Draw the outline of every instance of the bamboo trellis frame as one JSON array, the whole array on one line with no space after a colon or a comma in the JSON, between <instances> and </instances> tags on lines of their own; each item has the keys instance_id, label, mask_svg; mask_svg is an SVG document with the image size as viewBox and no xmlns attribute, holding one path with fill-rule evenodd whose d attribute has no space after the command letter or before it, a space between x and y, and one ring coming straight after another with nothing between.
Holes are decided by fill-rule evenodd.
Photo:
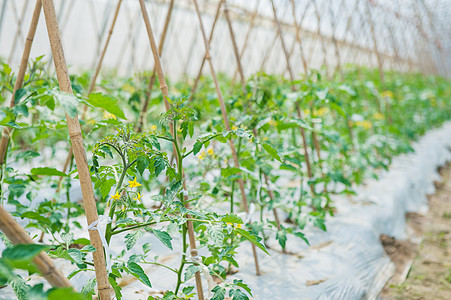
<instances>
[{"instance_id":1,"label":"bamboo trellis frame","mask_svg":"<svg viewBox=\"0 0 451 300\"><path fill-rule=\"evenodd\" d=\"M341 72L342 67L350 62L366 65L372 63L371 56L376 57L377 68L394 69L402 71L418 71L428 73L450 74L446 53L443 46L451 36L437 29L446 28L443 19L444 14L440 14L425 1L413 0L404 1L397 6L389 6L381 0L345 1L347 5L338 5L329 0L318 0L312 1L292 0L296 7L301 8L309 7L309 13L304 22L294 18L281 18L280 22L288 45L295 46L287 41L302 39L304 59L296 52L289 51L294 70L301 70L305 73L305 65L312 69L316 69L323 65L334 73ZM271 50L272 44L259 42L257 37L263 33L266 38L270 32L276 32L269 16L268 9L258 5L259 1L245 5L235 1L230 6L229 17L233 24L239 20L241 29L247 21L247 30L237 30L237 41L241 46L241 58L248 62L246 58L260 56L258 60L262 59L265 53L272 53L268 59L264 60L262 72L287 72L279 67L284 53L275 53ZM183 68L179 68L182 73L187 73L194 77L197 73L193 61L199 60L199 35L193 35L192 41L173 44L173 40L185 38L179 30L169 30L168 43L177 46L168 48L162 59L167 62L166 57L173 57L182 52L186 63ZM144 33L141 24L137 24L124 43L130 44L124 59L129 61L124 64L119 57L116 65L106 62L108 68L114 67L125 70L129 74L149 67L148 62L138 63L135 57L139 51L138 42ZM94 52L99 55L100 39L105 36L105 22L112 9L106 9L102 12L92 9L92 0L80 0L91 1L87 7L87 16L96 28L93 45L96 45ZM348 11L352 13L353 24L358 19L362 21L362 28L352 28L353 34L347 34L348 38L343 38L344 34L327 28L337 27ZM68 21L74 1L72 0L65 5L60 5L58 14L61 21L61 30L68 31L67 24L73 24L74 20ZM175 1L174 8L177 18L182 16L193 18L186 13L195 9L189 0ZM211 41L213 53L229 60L233 55L233 47L216 48L219 38ZM3 0L0 15L0 37L4 36L5 21L2 15L14 9L11 1ZM206 8L202 15L214 16L216 4L222 0L209 1L201 0ZM377 14L379 20L373 20L361 9L354 11L350 9L357 1L369 6L369 15ZM226 71L232 77L236 77L238 70L235 64L230 66L223 59L219 71ZM370 38L372 46L368 47L363 41L369 37L361 34L367 26L374 27L376 38ZM16 17L11 24L13 30L23 32L20 28L20 11L16 10ZM171 0L159 0L146 5L171 6ZM260 65L251 67L245 66L245 77L259 70ZM216 20L222 31L226 23L226 16L222 15ZM134 18L136 6L126 3L130 10L129 19ZM27 0L19 0L13 5L24 9ZM399 7L410 7L413 13L405 16L405 11ZM277 5L281 7L291 1L277 0ZM316 49L315 43L320 44L318 53L310 53ZM411 41L417 39L417 43L403 43L404 40ZM419 19L414 18L416 8L418 12ZM90 62L86 64L92 66L92 56L89 57ZM415 19L421 23L415 25ZM414 27L422 27L419 31ZM131 20L129 25L136 23ZM12 46L6 53L11 52ZM438 22L437 15L441 18Z\"/></svg>"}]
</instances>

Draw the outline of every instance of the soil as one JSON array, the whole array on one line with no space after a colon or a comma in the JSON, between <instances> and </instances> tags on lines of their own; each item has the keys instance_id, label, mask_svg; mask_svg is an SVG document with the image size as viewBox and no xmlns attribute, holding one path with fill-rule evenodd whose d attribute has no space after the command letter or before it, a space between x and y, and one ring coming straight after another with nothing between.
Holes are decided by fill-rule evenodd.
<instances>
[{"instance_id":1,"label":"soil","mask_svg":"<svg viewBox=\"0 0 451 300\"><path fill-rule=\"evenodd\" d=\"M451 165L439 170L442 176L442 180L436 183L437 192L429 197L429 212L424 216L414 213L407 214L408 228L411 238L405 241L398 241L391 237L380 236L385 250L396 266L396 273L386 285L381 294L381 299L387 300L410 299L451 299L451 178Z\"/></svg>"}]
</instances>

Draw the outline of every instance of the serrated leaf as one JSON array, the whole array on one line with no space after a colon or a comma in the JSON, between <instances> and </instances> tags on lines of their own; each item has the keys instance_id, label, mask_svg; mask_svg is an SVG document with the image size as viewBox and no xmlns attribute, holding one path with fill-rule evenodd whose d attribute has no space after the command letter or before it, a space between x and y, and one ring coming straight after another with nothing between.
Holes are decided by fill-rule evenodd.
<instances>
[{"instance_id":1,"label":"serrated leaf","mask_svg":"<svg viewBox=\"0 0 451 300\"><path fill-rule=\"evenodd\" d=\"M187 267L185 271L185 281L189 280L191 278L196 274L194 273L200 272L202 269L202 267L197 265L191 265Z\"/></svg>"},{"instance_id":2,"label":"serrated leaf","mask_svg":"<svg viewBox=\"0 0 451 300\"><path fill-rule=\"evenodd\" d=\"M167 232L160 230L155 229L151 228L152 231L159 240L166 246L170 249L173 250L171 242L172 238Z\"/></svg>"},{"instance_id":3,"label":"serrated leaf","mask_svg":"<svg viewBox=\"0 0 451 300\"><path fill-rule=\"evenodd\" d=\"M82 252L78 249L70 248L72 249L67 250L68 255L70 256L73 261L77 264L83 264L83 256Z\"/></svg>"},{"instance_id":4,"label":"serrated leaf","mask_svg":"<svg viewBox=\"0 0 451 300\"><path fill-rule=\"evenodd\" d=\"M46 167L39 167L35 168L32 168L31 170L31 174L34 175L40 175L57 176L68 176L67 174L58 170L54 168Z\"/></svg>"},{"instance_id":5,"label":"serrated leaf","mask_svg":"<svg viewBox=\"0 0 451 300\"><path fill-rule=\"evenodd\" d=\"M221 218L221 221L226 223L239 224L243 224L243 220L235 214L227 214L227 215Z\"/></svg>"},{"instance_id":6,"label":"serrated leaf","mask_svg":"<svg viewBox=\"0 0 451 300\"><path fill-rule=\"evenodd\" d=\"M287 237L286 232L283 230L279 230L276 234L276 239L277 239L279 243L283 250L284 249L285 249Z\"/></svg>"},{"instance_id":7,"label":"serrated leaf","mask_svg":"<svg viewBox=\"0 0 451 300\"><path fill-rule=\"evenodd\" d=\"M237 229L233 229L238 233L241 234L244 238L248 240L259 248L263 251L269 255L269 254L265 246L259 242L259 240L257 236L252 233L240 228L235 228Z\"/></svg>"},{"instance_id":8,"label":"serrated leaf","mask_svg":"<svg viewBox=\"0 0 451 300\"><path fill-rule=\"evenodd\" d=\"M262 145L265 151L272 156L272 157L280 162L283 162L278 154L276 149L275 149L270 145L266 143L262 143Z\"/></svg>"},{"instance_id":9,"label":"serrated leaf","mask_svg":"<svg viewBox=\"0 0 451 300\"><path fill-rule=\"evenodd\" d=\"M139 239L140 238L144 235L144 231L140 230L134 232L126 234L125 239L126 249L129 250L134 246Z\"/></svg>"},{"instance_id":10,"label":"serrated leaf","mask_svg":"<svg viewBox=\"0 0 451 300\"><path fill-rule=\"evenodd\" d=\"M216 225L212 225L207 228L207 233L215 245L215 246L222 247L222 246L224 242L224 234L222 226Z\"/></svg>"},{"instance_id":11,"label":"serrated leaf","mask_svg":"<svg viewBox=\"0 0 451 300\"><path fill-rule=\"evenodd\" d=\"M229 296L232 297L232 300L249 300L248 296L243 292L239 289L231 289L229 292Z\"/></svg>"},{"instance_id":12,"label":"serrated leaf","mask_svg":"<svg viewBox=\"0 0 451 300\"><path fill-rule=\"evenodd\" d=\"M91 93L89 96L88 103L94 106L95 107L103 108L104 109L108 112L115 115L120 118L122 119L126 119L125 115L123 111L118 102L118 99L110 95L108 95L100 93Z\"/></svg>"},{"instance_id":13,"label":"serrated leaf","mask_svg":"<svg viewBox=\"0 0 451 300\"><path fill-rule=\"evenodd\" d=\"M214 294L211 300L224 300L226 294L226 290L225 288L218 285L213 288L212 291Z\"/></svg>"},{"instance_id":14,"label":"serrated leaf","mask_svg":"<svg viewBox=\"0 0 451 300\"><path fill-rule=\"evenodd\" d=\"M61 92L55 92L56 99L57 99L60 104L61 104L65 111L71 118L75 118L77 115L77 107L79 103L79 101L77 97L72 94Z\"/></svg>"},{"instance_id":15,"label":"serrated leaf","mask_svg":"<svg viewBox=\"0 0 451 300\"><path fill-rule=\"evenodd\" d=\"M150 163L150 161L148 157L146 156L141 156L137 158L137 163L136 167L140 174L142 175L144 171L148 166Z\"/></svg>"},{"instance_id":16,"label":"serrated leaf","mask_svg":"<svg viewBox=\"0 0 451 300\"><path fill-rule=\"evenodd\" d=\"M145 273L141 266L134 262L129 262L127 266L132 275L134 276L143 283L150 287L152 287L151 283L148 277Z\"/></svg>"}]
</instances>

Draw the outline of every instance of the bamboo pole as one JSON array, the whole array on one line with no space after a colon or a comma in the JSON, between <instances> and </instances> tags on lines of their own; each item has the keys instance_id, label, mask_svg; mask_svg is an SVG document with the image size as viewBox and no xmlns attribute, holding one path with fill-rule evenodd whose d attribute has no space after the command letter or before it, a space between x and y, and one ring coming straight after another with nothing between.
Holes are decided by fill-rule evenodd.
<instances>
[{"instance_id":1,"label":"bamboo pole","mask_svg":"<svg viewBox=\"0 0 451 300\"><path fill-rule=\"evenodd\" d=\"M11 64L13 56L15 52L16 46L20 36L21 39L22 37L22 22L25 17L25 14L29 4L29 0L26 0L26 1L23 6L22 9L20 16L15 15L18 18L17 23L17 28L16 33L14 37L13 44L11 48L8 60L8 64ZM12 7L16 9L15 1L13 1L13 5Z\"/></svg>"},{"instance_id":2,"label":"bamboo pole","mask_svg":"<svg viewBox=\"0 0 451 300\"><path fill-rule=\"evenodd\" d=\"M24 50L22 56L21 61L10 101L9 107L12 108L15 104L15 94L18 89L22 88L31 49L36 30L40 15L42 4L40 0L37 0L35 6L25 44ZM6 156L9 140L10 135L13 128L5 126L3 130L2 135L0 142L0 166L4 164Z\"/></svg>"},{"instance_id":3,"label":"bamboo pole","mask_svg":"<svg viewBox=\"0 0 451 300\"><path fill-rule=\"evenodd\" d=\"M224 11L228 25L233 46L235 56L237 64L239 70L240 80L244 96L246 96L246 84L241 62L240 55L233 30L232 24L230 18L227 5L226 0L220 0L223 1ZM267 186L268 194L271 200L274 201L274 195L269 185L268 180L266 173L263 173L265 180ZM273 208L273 213L274 217L278 230L282 229L281 228L279 219L278 214L275 208ZM258 131L254 128L253 132L256 138L258 136ZM287 251L283 248L284 253Z\"/></svg>"},{"instance_id":4,"label":"bamboo pole","mask_svg":"<svg viewBox=\"0 0 451 300\"><path fill-rule=\"evenodd\" d=\"M365 10L368 22L369 22L370 29L371 35L373 42L374 51L376 55L381 83L383 86L384 89L385 87L385 81L383 69L383 61L377 46L377 40L374 28L374 25L371 14L368 1L370 1L371 0L367 0L366 2L365 0Z\"/></svg>"},{"instance_id":5,"label":"bamboo pole","mask_svg":"<svg viewBox=\"0 0 451 300\"><path fill-rule=\"evenodd\" d=\"M238 70L240 77L240 81L244 95L246 94L246 85L245 78L242 65L241 62L240 55L237 44L230 17L229 13L229 9L225 0L220 0L223 4L224 8L224 13L228 26L231 39L234 53L236 60Z\"/></svg>"},{"instance_id":6,"label":"bamboo pole","mask_svg":"<svg viewBox=\"0 0 451 300\"><path fill-rule=\"evenodd\" d=\"M141 132L143 127L144 118L147 111L148 107L151 97L151 93L156 77L156 65L154 65L153 71L145 94L145 98L142 109L140 113L138 123L136 127L136 132ZM158 47L158 55L161 57L163 50L164 43L166 38L171 18L175 1L171 0L169 4L168 10L167 12L163 29L160 39Z\"/></svg>"},{"instance_id":7,"label":"bamboo pole","mask_svg":"<svg viewBox=\"0 0 451 300\"><path fill-rule=\"evenodd\" d=\"M258 12L259 4L262 2L257 0L255 9L250 19L249 23L249 27L246 33L239 57L241 59L243 58L245 51L248 45L248 40L249 42L250 35L255 25L255 21L257 16L258 16ZM237 67L232 78L232 83L236 81L235 80L239 70L238 69L238 65Z\"/></svg>"},{"instance_id":8,"label":"bamboo pole","mask_svg":"<svg viewBox=\"0 0 451 300\"><path fill-rule=\"evenodd\" d=\"M8 0L3 0L2 6L0 14L0 39L1 41L1 37L3 22L7 6L7 4Z\"/></svg>"},{"instance_id":9,"label":"bamboo pole","mask_svg":"<svg viewBox=\"0 0 451 300\"><path fill-rule=\"evenodd\" d=\"M1 204L0 207L0 229L8 238L14 245L21 244L34 244L34 242L29 235L14 219L6 210ZM47 253L42 252L32 259L45 279L54 287L72 287L70 282L60 270L56 268L51 258L46 254ZM40 0L36 1L40 3Z\"/></svg>"},{"instance_id":10,"label":"bamboo pole","mask_svg":"<svg viewBox=\"0 0 451 300\"><path fill-rule=\"evenodd\" d=\"M107 28L109 17L111 13L111 8L112 2L108 1L106 5L105 11L102 20L101 28L100 29L97 33L97 40L96 49L91 68L95 68L98 57L100 53L102 44L101 43L105 35L105 32Z\"/></svg>"},{"instance_id":11,"label":"bamboo pole","mask_svg":"<svg viewBox=\"0 0 451 300\"><path fill-rule=\"evenodd\" d=\"M317 34L318 34L320 40L322 52L323 52L323 66L325 67L326 75L328 76L329 71L328 73L327 53L323 35L321 33L321 16L319 12L318 6L316 0L313 0L314 9L318 24Z\"/></svg>"},{"instance_id":12,"label":"bamboo pole","mask_svg":"<svg viewBox=\"0 0 451 300\"><path fill-rule=\"evenodd\" d=\"M287 67L286 65L290 78L291 83L294 81L294 77L290 62L288 53L283 36L279 20L278 20L276 8L273 0L270 0L271 2L274 18L276 24L276 28L279 36L283 51L285 55ZM310 180L313 176L310 160L307 142L304 127L299 127L303 143L304 155L307 168L307 172ZM299 120L303 118L300 110L299 100L295 105ZM309 184L312 194L315 194L315 192L313 184ZM296 91L296 87L293 83L291 86L292 91Z\"/></svg>"},{"instance_id":13,"label":"bamboo pole","mask_svg":"<svg viewBox=\"0 0 451 300\"><path fill-rule=\"evenodd\" d=\"M340 75L340 79L343 81L344 77L341 66L340 52L336 38L336 29L335 16L334 11L332 7L332 2L328 2L329 8L330 18L332 30L332 42L334 46L335 54L337 61L336 67L333 76L333 78L338 71ZM343 0L341 0L341 6L344 6Z\"/></svg>"},{"instance_id":14,"label":"bamboo pole","mask_svg":"<svg viewBox=\"0 0 451 300\"><path fill-rule=\"evenodd\" d=\"M168 100L169 99L168 88L165 79L155 39L151 25L144 0L139 0L140 5L148 36L155 64L155 68L158 78L160 84L160 88L163 95L166 111L170 110L170 106ZM197 257L198 253L196 245L195 235L192 221L187 221L187 225L190 248L190 253L192 257ZM196 286L199 300L204 300L202 284L201 278L199 270L195 275ZM184 202L185 207L189 207L188 202ZM171 130L171 136L173 131ZM185 186L185 180L184 183Z\"/></svg>"},{"instance_id":15,"label":"bamboo pole","mask_svg":"<svg viewBox=\"0 0 451 300\"><path fill-rule=\"evenodd\" d=\"M209 46L212 41L215 27L216 27L217 21L219 17L221 9L223 2L219 0L218 5L216 11L214 20L211 29L208 41ZM202 60L202 62L197 76L192 88L191 93L191 100L196 90L202 73L205 63L208 58L207 59L207 54L205 54Z\"/></svg>"},{"instance_id":16,"label":"bamboo pole","mask_svg":"<svg viewBox=\"0 0 451 300\"><path fill-rule=\"evenodd\" d=\"M296 34L296 40L297 40L299 44L300 56L301 57L304 70L305 74L308 74L308 65L304 55L303 44L300 33L300 27L296 19L295 4L294 0L290 0L292 8L293 21L295 26ZM302 18L300 23L302 24L303 18ZM305 14L302 15L305 16Z\"/></svg>"},{"instance_id":17,"label":"bamboo pole","mask_svg":"<svg viewBox=\"0 0 451 300\"><path fill-rule=\"evenodd\" d=\"M122 0L118 0L118 1L113 19L109 29L107 38L104 45L101 55L97 63L96 67L95 72L91 80L88 92L88 96L93 92L98 75L102 66L103 60L105 56L115 25L118 15L122 2ZM86 105L85 108L87 107Z\"/></svg>"},{"instance_id":18,"label":"bamboo pole","mask_svg":"<svg viewBox=\"0 0 451 300\"><path fill-rule=\"evenodd\" d=\"M226 108L222 93L220 89L215 70L213 65L211 56L209 48L209 43L206 36L197 0L193 0L193 1L198 19L201 32L204 43L205 49L205 56L208 61L218 97L220 105L221 111L225 126L226 130L229 131L231 130ZM243 178L239 177L238 181L242 197L242 205L246 213L249 213L249 209L244 184ZM236 150L234 143L232 139L230 139L229 142L235 167L240 169L240 167ZM252 244L252 248L256 270L256 274L259 275L261 274L258 262L258 257L255 246L256 245Z\"/></svg>"},{"instance_id":19,"label":"bamboo pole","mask_svg":"<svg viewBox=\"0 0 451 300\"><path fill-rule=\"evenodd\" d=\"M79 121L77 115L73 118L66 114L69 136L71 141L78 172L83 198L84 207L88 224L92 224L98 220L98 215L95 201L93 188L81 131ZM72 94L72 90L58 27L58 23L53 2L53 0L42 0L46 23L58 81L61 91ZM88 230L91 242L91 245L95 247L97 251L93 252L93 258L97 281L99 296L101 300L107 300L111 299L111 290L109 282L102 242L98 230Z\"/></svg>"}]
</instances>

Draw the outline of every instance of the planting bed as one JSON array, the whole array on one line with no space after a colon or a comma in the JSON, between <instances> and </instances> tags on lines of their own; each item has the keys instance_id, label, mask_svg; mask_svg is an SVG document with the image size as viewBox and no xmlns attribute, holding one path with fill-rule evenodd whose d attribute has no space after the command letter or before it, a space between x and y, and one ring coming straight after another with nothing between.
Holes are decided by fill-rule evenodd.
<instances>
[{"instance_id":1,"label":"planting bed","mask_svg":"<svg viewBox=\"0 0 451 300\"><path fill-rule=\"evenodd\" d=\"M426 194L433 192L433 182L437 177L436 168L450 159L451 129L450 84L445 79L412 74L386 73L382 83L378 73L371 70L348 68L342 81L326 80L321 72L315 72L301 81L290 82L280 77L257 74L240 87L225 77L219 78L225 99L216 95L210 77L203 78L191 98L191 82L170 85L169 96L147 89L148 73L125 79L105 73L95 92L89 92L89 73L70 76L73 95L58 91L56 79L43 72L41 59L32 64L23 87L16 92L11 108L2 108L1 125L11 130L1 181L2 204L28 231L37 245L13 245L6 235L1 234L3 255L0 261L1 299L41 297L90 298L97 293L96 283L105 288L111 287L118 299L185 299L200 297L218 299L286 299L296 295L296 299L375 299L395 269L380 242L380 234L400 239L406 238L404 215L408 212L424 212L427 208ZM42 279L31 259L42 251L56 259L56 266L78 291L39 285ZM5 63L1 71L2 88L0 95L4 101L10 98L15 76ZM68 135L74 149L80 145L74 138L83 138L89 165L83 165L77 155L72 159ZM83 136L67 130L65 116L71 123L79 113ZM86 194L93 186L93 202L89 204ZM149 98L148 109L141 106ZM93 271L105 270L104 276Z\"/></svg>"}]
</instances>

